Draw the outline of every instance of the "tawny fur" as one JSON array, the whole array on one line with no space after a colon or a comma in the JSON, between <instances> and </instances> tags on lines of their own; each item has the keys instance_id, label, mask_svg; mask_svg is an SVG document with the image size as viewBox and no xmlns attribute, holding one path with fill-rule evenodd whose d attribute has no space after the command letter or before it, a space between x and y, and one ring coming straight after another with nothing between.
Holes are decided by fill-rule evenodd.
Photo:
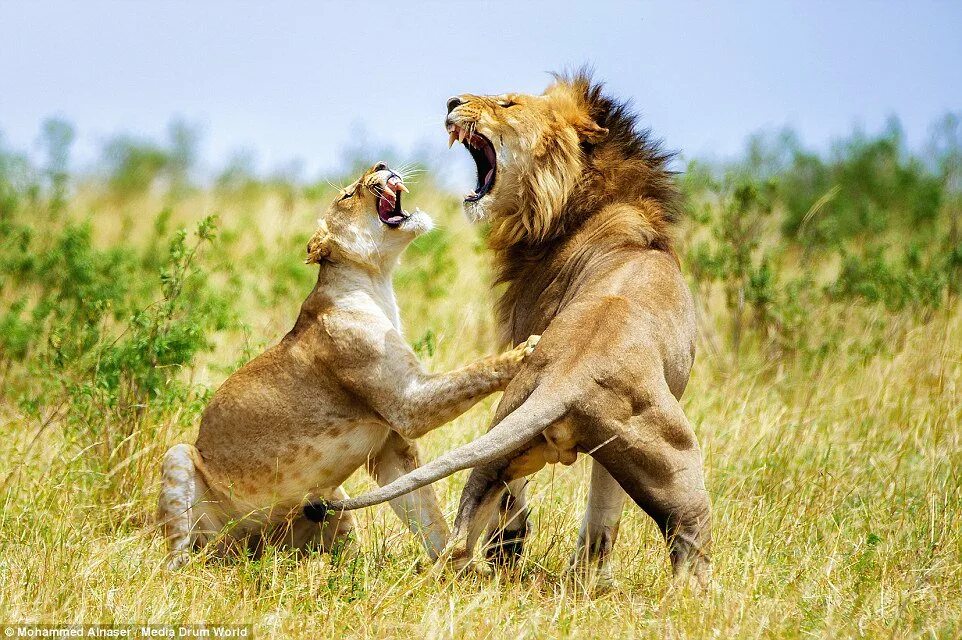
<instances>
[{"instance_id":1,"label":"tawny fur","mask_svg":"<svg viewBox=\"0 0 962 640\"><path fill-rule=\"evenodd\" d=\"M387 487L333 506L349 510L377 503L472 466L445 559L461 569L472 563L475 545L486 525L496 546L488 550L491 559L511 561L522 549L527 509L520 479L551 462L573 463L579 453L590 453L593 459L589 504L572 562L573 568L599 568L601 580L611 580L610 556L626 496L630 497L657 522L666 537L675 573L703 584L708 580L711 519L700 448L678 401L687 385L693 361L696 329L692 299L672 247L672 224L678 217L678 195L667 163L670 157L635 124L635 118L625 105L605 96L585 73L558 79L543 95L457 96L447 126L479 133L493 142L498 160L495 186L477 202L465 202L470 217L491 222L489 238L504 291L497 307L505 343L531 333L543 334L538 350L505 391L490 433L429 463Z\"/></svg>"},{"instance_id":2,"label":"tawny fur","mask_svg":"<svg viewBox=\"0 0 962 640\"><path fill-rule=\"evenodd\" d=\"M308 262L320 263L317 283L302 306L294 328L279 343L237 371L218 389L202 416L196 445L180 444L170 448L163 462L159 514L168 544L171 569L186 563L191 550L208 545L218 555L239 546L256 552L266 542L301 549L329 549L338 541L346 542L351 526L349 515L333 513L320 525L302 515L302 505L313 499L347 498L339 486L357 469L365 466L379 484L387 484L418 466L418 451L412 440L458 416L486 396L505 387L537 340L533 339L498 356L485 358L446 374L426 375L402 335L391 279L392 270L405 246L417 235L431 228L430 218L418 211L394 229L379 220L375 201L395 174L379 163L341 194L325 215L308 246ZM432 489L426 488L391 502L398 515L422 540L432 559L443 549L449 534Z\"/></svg>"}]
</instances>

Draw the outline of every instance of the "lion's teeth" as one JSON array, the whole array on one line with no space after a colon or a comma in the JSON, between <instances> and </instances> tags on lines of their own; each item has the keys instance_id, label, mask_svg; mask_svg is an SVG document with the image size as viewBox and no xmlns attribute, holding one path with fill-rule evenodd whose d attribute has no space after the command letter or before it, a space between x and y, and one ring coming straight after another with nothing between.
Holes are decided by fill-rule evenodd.
<instances>
[{"instance_id":1,"label":"lion's teeth","mask_svg":"<svg viewBox=\"0 0 962 640\"><path fill-rule=\"evenodd\" d=\"M458 131L458 136L459 142L463 142L467 136L467 132L463 128L459 128Z\"/></svg>"},{"instance_id":2,"label":"lion's teeth","mask_svg":"<svg viewBox=\"0 0 962 640\"><path fill-rule=\"evenodd\" d=\"M458 139L458 137L454 129L452 129L449 134L449 147L450 149L453 145Z\"/></svg>"}]
</instances>

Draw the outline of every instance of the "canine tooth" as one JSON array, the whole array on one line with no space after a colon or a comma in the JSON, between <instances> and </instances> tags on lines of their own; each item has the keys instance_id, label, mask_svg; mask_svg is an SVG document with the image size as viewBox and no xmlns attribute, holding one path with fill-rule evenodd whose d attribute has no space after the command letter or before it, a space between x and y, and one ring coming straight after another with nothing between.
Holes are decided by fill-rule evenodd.
<instances>
[{"instance_id":1,"label":"canine tooth","mask_svg":"<svg viewBox=\"0 0 962 640\"><path fill-rule=\"evenodd\" d=\"M462 128L458 128L458 136L459 142L463 142L467 136L467 131Z\"/></svg>"},{"instance_id":2,"label":"canine tooth","mask_svg":"<svg viewBox=\"0 0 962 640\"><path fill-rule=\"evenodd\" d=\"M406 193L409 193L409 189L401 182L400 181L395 184L395 185L398 189Z\"/></svg>"},{"instance_id":3,"label":"canine tooth","mask_svg":"<svg viewBox=\"0 0 962 640\"><path fill-rule=\"evenodd\" d=\"M454 129L451 129L449 133L449 148L451 148L458 138L457 134L456 134Z\"/></svg>"}]
</instances>

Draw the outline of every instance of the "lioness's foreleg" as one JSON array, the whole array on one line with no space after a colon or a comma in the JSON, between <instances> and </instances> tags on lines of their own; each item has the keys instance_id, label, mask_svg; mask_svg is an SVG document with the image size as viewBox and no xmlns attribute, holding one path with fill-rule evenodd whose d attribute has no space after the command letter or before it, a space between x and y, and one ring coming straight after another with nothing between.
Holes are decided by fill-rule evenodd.
<instances>
[{"instance_id":1,"label":"lioness's foreleg","mask_svg":"<svg viewBox=\"0 0 962 640\"><path fill-rule=\"evenodd\" d=\"M613 579L610 555L616 539L625 503L628 496L618 483L598 461L592 459L592 466L587 508L578 537L577 546L570 562L570 568L574 571L589 571L594 567L598 567L598 581L604 584L610 583Z\"/></svg>"},{"instance_id":2,"label":"lioness's foreleg","mask_svg":"<svg viewBox=\"0 0 962 640\"><path fill-rule=\"evenodd\" d=\"M450 372L425 376L412 380L399 401L398 409L388 414L393 427L407 439L416 439L458 417L491 393L504 389L518 371L525 357L531 354L540 337L533 336L513 349L498 355L486 357Z\"/></svg>"},{"instance_id":3,"label":"lioness's foreleg","mask_svg":"<svg viewBox=\"0 0 962 640\"><path fill-rule=\"evenodd\" d=\"M390 506L406 526L421 539L431 560L436 560L445 547L449 537L449 530L438 503L433 487L429 485L390 501ZM369 467L369 471L379 485L383 486L417 468L419 464L417 448L415 444L392 432L384 446L373 458ZM349 512L341 512L344 517L349 516Z\"/></svg>"}]
</instances>

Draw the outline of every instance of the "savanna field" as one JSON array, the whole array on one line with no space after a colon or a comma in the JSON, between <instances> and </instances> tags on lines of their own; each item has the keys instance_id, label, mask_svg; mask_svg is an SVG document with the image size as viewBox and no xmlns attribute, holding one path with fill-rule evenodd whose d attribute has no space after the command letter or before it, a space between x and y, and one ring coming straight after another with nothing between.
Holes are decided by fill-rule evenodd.
<instances>
[{"instance_id":1,"label":"savanna field","mask_svg":"<svg viewBox=\"0 0 962 640\"><path fill-rule=\"evenodd\" d=\"M549 467L532 478L533 534L520 566L513 573L449 580L421 570L423 551L386 505L357 512L359 553L351 557L297 556L269 548L261 558L205 562L202 555L174 575L161 568L165 550L154 520L161 455L173 443L194 440L203 404L228 374L285 334L317 275L302 259L318 214L353 170L319 180L257 175L241 157L209 179L196 178L196 131L174 122L165 141L118 137L106 143L100 164L78 173L67 172L74 130L66 122L48 121L41 134L41 155L29 159L0 142L0 609L4 622L113 623L250 623L256 636L410 638L729 637L962 637L962 208L962 121L951 115L933 126L931 145L910 151L895 121L885 131L844 135L830 150L812 151L787 131L752 138L741 158L723 163L688 162L679 178L688 204L676 247L698 303L700 334L695 370L682 402L703 447L714 514L714 584L702 596L672 587L666 548L654 524L634 505L627 509L615 548L616 588L604 593L564 573L586 503L588 464ZM404 205L430 211L440 227L408 249L394 278L407 338L430 371L443 371L497 350L489 260L481 228L468 225L457 194L436 184L431 167L411 162L405 176L412 193ZM420 441L424 458L432 458L486 430L496 396ZM460 473L435 485L450 523L466 473ZM346 486L352 496L375 486L361 471ZM380 159L360 154L357 166Z\"/></svg>"}]
</instances>

